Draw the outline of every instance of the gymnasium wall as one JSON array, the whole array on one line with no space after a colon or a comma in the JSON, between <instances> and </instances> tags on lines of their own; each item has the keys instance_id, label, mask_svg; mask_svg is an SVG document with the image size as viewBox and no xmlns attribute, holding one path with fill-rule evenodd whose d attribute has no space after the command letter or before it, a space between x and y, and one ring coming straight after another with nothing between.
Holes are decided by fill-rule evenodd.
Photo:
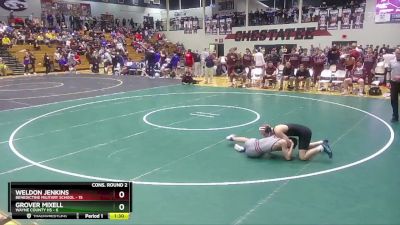
<instances>
[{"instance_id":1,"label":"gymnasium wall","mask_svg":"<svg viewBox=\"0 0 400 225\"><path fill-rule=\"evenodd\" d=\"M229 48L238 47L239 51L243 51L247 48L252 48L256 45L271 45L296 44L300 46L307 47L311 45L324 47L328 45L331 45L332 41L356 41L360 44L364 45L369 44L377 45L388 44L391 46L395 46L400 44L400 23L394 24L378 24L374 23L375 7L376 0L367 0L366 12L363 29L333 30L329 30L330 36L316 36L310 40L294 40L294 38L290 38L290 40L282 40L280 39L271 41L267 39L263 41L236 41L232 39L225 39L226 35L205 35L203 30L199 30L197 34L184 34L183 31L174 31L166 32L166 37L170 40L175 42L178 41L184 43L185 47L193 49L203 49L208 47L212 43L218 43L222 40L226 53ZM233 28L233 33L239 31L279 29L295 28L312 27L317 28L317 23L304 23L298 24L275 25L250 27L246 30L246 27Z\"/></svg>"},{"instance_id":2,"label":"gymnasium wall","mask_svg":"<svg viewBox=\"0 0 400 225\"><path fill-rule=\"evenodd\" d=\"M98 2L87 1L73 0L62 0L65 2L76 2L90 4L91 6L92 15L96 16L100 16L100 14L110 13L119 18L124 18L128 19L132 18L138 22L143 22L143 16L149 14L154 17L154 20L161 19L163 13L166 17L166 11L155 8L146 8L142 7L125 5L104 3ZM33 12L36 17L41 15L41 0L27 0L28 9L23 11L18 12L14 12L14 15L23 17L28 16ZM10 12L0 7L0 20L6 20L7 16L8 16Z\"/></svg>"},{"instance_id":3,"label":"gymnasium wall","mask_svg":"<svg viewBox=\"0 0 400 225\"><path fill-rule=\"evenodd\" d=\"M190 17L190 16L194 17L203 18L203 9L201 8L190 8L192 9L174 10L170 10L169 14L170 18L177 17L183 17L187 16ZM211 7L206 7L206 8L205 12L206 16L211 16L212 12L211 11ZM161 14L162 14L165 19L166 17L166 11L162 10L161 9ZM165 13L165 17L164 15Z\"/></svg>"}]
</instances>

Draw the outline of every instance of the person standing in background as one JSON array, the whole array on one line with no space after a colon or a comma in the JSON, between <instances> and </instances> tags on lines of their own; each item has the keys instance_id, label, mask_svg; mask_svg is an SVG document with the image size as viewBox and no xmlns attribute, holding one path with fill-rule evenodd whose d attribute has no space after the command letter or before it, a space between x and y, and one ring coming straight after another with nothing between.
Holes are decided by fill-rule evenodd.
<instances>
[{"instance_id":1,"label":"person standing in background","mask_svg":"<svg viewBox=\"0 0 400 225\"><path fill-rule=\"evenodd\" d=\"M389 84L391 100L391 104L393 111L391 122L398 122L399 120L399 114L398 110L399 106L398 105L398 101L400 90L400 48L395 49L395 54L396 58L389 63L389 67L388 72L389 70L389 79L387 79L391 82Z\"/></svg>"},{"instance_id":2,"label":"person standing in background","mask_svg":"<svg viewBox=\"0 0 400 225\"><path fill-rule=\"evenodd\" d=\"M313 84L315 85L317 82L323 70L327 59L325 55L320 48L316 50L317 54L313 57L312 62L313 60Z\"/></svg>"},{"instance_id":3,"label":"person standing in background","mask_svg":"<svg viewBox=\"0 0 400 225\"><path fill-rule=\"evenodd\" d=\"M207 49L208 48L204 48L204 50L201 54L201 74L204 75L205 75L206 65L204 64L206 64L205 60L209 55L209 53Z\"/></svg>"},{"instance_id":4,"label":"person standing in background","mask_svg":"<svg viewBox=\"0 0 400 225\"><path fill-rule=\"evenodd\" d=\"M372 82L373 76L375 66L376 68L377 61L376 56L375 56L372 48L368 48L367 51L367 55L366 53L363 57L364 66L366 74L366 84L370 85Z\"/></svg>"},{"instance_id":5,"label":"person standing in background","mask_svg":"<svg viewBox=\"0 0 400 225\"><path fill-rule=\"evenodd\" d=\"M43 65L44 65L46 69L45 73L48 74L50 72L51 68L51 64L50 55L49 57L47 53L45 53L43 60Z\"/></svg>"},{"instance_id":6,"label":"person standing in background","mask_svg":"<svg viewBox=\"0 0 400 225\"><path fill-rule=\"evenodd\" d=\"M382 60L383 59L386 72L385 73L385 84L388 81L390 81L390 77L389 79L387 72L389 71L389 65L392 60L395 60L395 54L387 53L384 49L381 55Z\"/></svg>"},{"instance_id":7,"label":"person standing in background","mask_svg":"<svg viewBox=\"0 0 400 225\"><path fill-rule=\"evenodd\" d=\"M240 60L238 54L236 52L236 48L231 48L229 51L229 52L226 57L226 61L228 73L228 75L230 79L231 85L233 81L233 73L234 67L235 67L238 60Z\"/></svg>"},{"instance_id":8,"label":"person standing in background","mask_svg":"<svg viewBox=\"0 0 400 225\"><path fill-rule=\"evenodd\" d=\"M0 76L4 76L7 75L7 67L5 63L1 57L0 58Z\"/></svg>"},{"instance_id":9,"label":"person standing in background","mask_svg":"<svg viewBox=\"0 0 400 225\"><path fill-rule=\"evenodd\" d=\"M26 52L24 57L23 59L24 71L24 75L29 75L29 65L31 64L30 57L30 56L28 52Z\"/></svg>"},{"instance_id":10,"label":"person standing in background","mask_svg":"<svg viewBox=\"0 0 400 225\"><path fill-rule=\"evenodd\" d=\"M194 57L194 74L196 77L200 77L202 75L201 70L201 56L199 52L197 51L199 50L195 50Z\"/></svg>"},{"instance_id":11,"label":"person standing in background","mask_svg":"<svg viewBox=\"0 0 400 225\"><path fill-rule=\"evenodd\" d=\"M244 66L247 70L248 71L247 74L247 78L250 79L251 79L251 68L253 65L253 56L249 48L246 48L246 52L243 54L242 58L242 62Z\"/></svg>"},{"instance_id":12,"label":"person standing in background","mask_svg":"<svg viewBox=\"0 0 400 225\"><path fill-rule=\"evenodd\" d=\"M36 64L36 58L32 52L28 52L29 54L31 67L34 75L36 75L36 68L35 70L36 66L35 68Z\"/></svg>"},{"instance_id":13,"label":"person standing in background","mask_svg":"<svg viewBox=\"0 0 400 225\"><path fill-rule=\"evenodd\" d=\"M266 65L265 61L264 56L260 51L261 50L257 50L257 51L254 55L254 63L256 68L262 68L262 74L264 74L265 68L265 63Z\"/></svg>"},{"instance_id":14,"label":"person standing in background","mask_svg":"<svg viewBox=\"0 0 400 225\"><path fill-rule=\"evenodd\" d=\"M216 64L216 57L211 53L209 53L207 57L205 59L205 84L211 84L213 79L214 73L214 67Z\"/></svg>"}]
</instances>

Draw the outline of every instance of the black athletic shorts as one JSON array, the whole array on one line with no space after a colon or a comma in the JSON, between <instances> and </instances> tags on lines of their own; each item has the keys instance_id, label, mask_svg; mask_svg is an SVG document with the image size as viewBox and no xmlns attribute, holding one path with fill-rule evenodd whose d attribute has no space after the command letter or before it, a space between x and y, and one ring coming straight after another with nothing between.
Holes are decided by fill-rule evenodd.
<instances>
[{"instance_id":1,"label":"black athletic shorts","mask_svg":"<svg viewBox=\"0 0 400 225\"><path fill-rule=\"evenodd\" d=\"M298 137L298 141L299 149L302 150L307 150L309 147L311 140L312 133L310 129L307 127L297 124L286 124L284 125L288 126L288 130L286 134L289 137Z\"/></svg>"}]
</instances>

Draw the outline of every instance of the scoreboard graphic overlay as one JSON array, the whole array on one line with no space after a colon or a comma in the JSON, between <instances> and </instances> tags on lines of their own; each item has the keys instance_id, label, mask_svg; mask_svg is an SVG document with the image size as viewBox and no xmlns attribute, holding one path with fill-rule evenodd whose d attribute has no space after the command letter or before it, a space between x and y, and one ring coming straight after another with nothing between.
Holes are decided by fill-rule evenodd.
<instances>
[{"instance_id":1,"label":"scoreboard graphic overlay","mask_svg":"<svg viewBox=\"0 0 400 225\"><path fill-rule=\"evenodd\" d=\"M61 182L10 182L8 189L9 199L8 210L11 214L13 219L97 219L128 220L132 211L132 184L129 182L73 182L69 183Z\"/></svg>"},{"instance_id":2,"label":"scoreboard graphic overlay","mask_svg":"<svg viewBox=\"0 0 400 225\"><path fill-rule=\"evenodd\" d=\"M400 0L377 0L376 7L376 11L375 22L378 23L400 23Z\"/></svg>"}]
</instances>

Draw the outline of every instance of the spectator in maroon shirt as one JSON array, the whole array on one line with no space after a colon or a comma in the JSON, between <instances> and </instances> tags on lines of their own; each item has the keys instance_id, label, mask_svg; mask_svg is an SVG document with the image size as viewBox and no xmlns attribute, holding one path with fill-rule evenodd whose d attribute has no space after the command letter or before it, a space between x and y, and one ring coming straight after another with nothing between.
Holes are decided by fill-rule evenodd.
<instances>
[{"instance_id":1,"label":"spectator in maroon shirt","mask_svg":"<svg viewBox=\"0 0 400 225\"><path fill-rule=\"evenodd\" d=\"M230 77L230 81L232 84L233 80L233 71L236 64L239 59L238 55L236 53L236 48L231 48L233 49L230 49L228 54L227 55L227 62L228 76Z\"/></svg>"},{"instance_id":2,"label":"spectator in maroon shirt","mask_svg":"<svg viewBox=\"0 0 400 225\"><path fill-rule=\"evenodd\" d=\"M348 88L350 85L351 87L353 83L358 83L359 85L359 90L358 95L361 96L364 94L365 82L365 70L363 66L361 59L360 61L357 61L356 65L352 71L351 69L351 71L347 78L344 80L343 85L344 89L342 93L343 94L348 94Z\"/></svg>"},{"instance_id":3,"label":"spectator in maroon shirt","mask_svg":"<svg viewBox=\"0 0 400 225\"><path fill-rule=\"evenodd\" d=\"M251 73L250 74L251 68L253 65L253 56L249 48L247 48L245 53L243 54L242 58L242 62L245 68L248 68L248 72L249 71L247 75L250 80L250 77L249 77Z\"/></svg>"},{"instance_id":4,"label":"spectator in maroon shirt","mask_svg":"<svg viewBox=\"0 0 400 225\"><path fill-rule=\"evenodd\" d=\"M289 61L294 69L298 68L300 63L300 57L299 52L298 54L296 50L294 47L289 55Z\"/></svg>"},{"instance_id":5,"label":"spectator in maroon shirt","mask_svg":"<svg viewBox=\"0 0 400 225\"><path fill-rule=\"evenodd\" d=\"M308 68L312 68L313 64L312 57L309 53L310 52L306 49L304 49L303 52L300 57L300 63L304 65L304 67L308 69Z\"/></svg>"},{"instance_id":6,"label":"spectator in maroon shirt","mask_svg":"<svg viewBox=\"0 0 400 225\"><path fill-rule=\"evenodd\" d=\"M246 67L251 67L253 64L253 56L249 48L246 48L246 52L244 53L242 57L243 65Z\"/></svg>"},{"instance_id":7,"label":"spectator in maroon shirt","mask_svg":"<svg viewBox=\"0 0 400 225\"><path fill-rule=\"evenodd\" d=\"M271 81L272 82L275 83L276 81L277 69L274 65L272 61L268 61L265 70L265 74L264 74L262 79L261 88L264 88L269 86Z\"/></svg>"},{"instance_id":8,"label":"spectator in maroon shirt","mask_svg":"<svg viewBox=\"0 0 400 225\"><path fill-rule=\"evenodd\" d=\"M366 84L371 84L375 67L376 67L377 62L376 57L372 49L373 48L368 48L367 52L368 53L364 55L363 59L364 63L364 67L366 75Z\"/></svg>"},{"instance_id":9,"label":"spectator in maroon shirt","mask_svg":"<svg viewBox=\"0 0 400 225\"><path fill-rule=\"evenodd\" d=\"M313 58L313 80L314 84L316 83L320 76L324 68L324 66L327 60L325 54L321 51L323 50L318 49L317 52L317 53Z\"/></svg>"},{"instance_id":10,"label":"spectator in maroon shirt","mask_svg":"<svg viewBox=\"0 0 400 225\"><path fill-rule=\"evenodd\" d=\"M352 48L349 53L350 53L350 56L354 58L356 62L360 59L361 55L361 52L357 49L357 45L355 44L354 44L353 43Z\"/></svg>"}]
</instances>

